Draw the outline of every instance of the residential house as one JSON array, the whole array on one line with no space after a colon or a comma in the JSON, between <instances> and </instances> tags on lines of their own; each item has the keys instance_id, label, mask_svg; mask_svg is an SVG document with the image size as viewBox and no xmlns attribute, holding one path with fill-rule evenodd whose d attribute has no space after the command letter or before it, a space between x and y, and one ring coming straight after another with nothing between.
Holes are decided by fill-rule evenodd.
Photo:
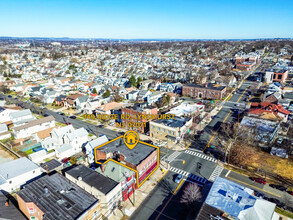
<instances>
[{"instance_id":1,"label":"residential house","mask_svg":"<svg viewBox=\"0 0 293 220\"><path fill-rule=\"evenodd\" d=\"M82 109L82 110L86 108L86 105L88 100L88 96L81 96L77 98L75 102L76 109Z\"/></svg>"},{"instance_id":2,"label":"residential house","mask_svg":"<svg viewBox=\"0 0 293 220\"><path fill-rule=\"evenodd\" d=\"M20 209L28 219L74 219L78 220L89 219L100 219L100 204L99 200L74 183L70 181L59 173L56 173L52 175L46 175L28 184L16 194L17 201Z\"/></svg>"},{"instance_id":3,"label":"residential house","mask_svg":"<svg viewBox=\"0 0 293 220\"><path fill-rule=\"evenodd\" d=\"M104 135L100 137L97 137L99 138L93 140L89 142L84 146L84 150L83 150L85 155L87 156L88 162L89 164L93 164L95 162L94 157L94 149L99 146L109 141L107 137Z\"/></svg>"},{"instance_id":4,"label":"residential house","mask_svg":"<svg viewBox=\"0 0 293 220\"><path fill-rule=\"evenodd\" d=\"M86 104L85 105L85 110L84 108L85 113L89 114L93 114L93 112L97 107L101 106L102 102L103 102L102 99L91 99L93 100L88 99Z\"/></svg>"},{"instance_id":5,"label":"residential house","mask_svg":"<svg viewBox=\"0 0 293 220\"><path fill-rule=\"evenodd\" d=\"M67 126L53 129L50 134L50 138L48 138L44 139L41 143L43 148L47 150L47 151L54 150L55 150L57 159L58 158L62 158L69 157L79 152L81 152L83 146L88 140L88 133L83 127L75 130L71 124Z\"/></svg>"},{"instance_id":6,"label":"residential house","mask_svg":"<svg viewBox=\"0 0 293 220\"><path fill-rule=\"evenodd\" d=\"M72 94L74 95L70 95L66 97L63 103L64 103L64 107L69 108L77 107L76 106L76 102L77 98L84 96L81 94Z\"/></svg>"},{"instance_id":7,"label":"residential house","mask_svg":"<svg viewBox=\"0 0 293 220\"><path fill-rule=\"evenodd\" d=\"M15 127L23 125L35 119L35 118L32 114L30 110L31 109L26 109L24 110L17 111L15 112L11 112L9 116L14 126Z\"/></svg>"},{"instance_id":8,"label":"residential house","mask_svg":"<svg viewBox=\"0 0 293 220\"><path fill-rule=\"evenodd\" d=\"M16 139L22 138L26 138L31 136L35 133L39 132L39 131L54 127L55 127L55 120L53 116L49 116L47 117L46 117L30 121L27 123L23 125L15 127L12 128L12 130Z\"/></svg>"},{"instance_id":9,"label":"residential house","mask_svg":"<svg viewBox=\"0 0 293 220\"><path fill-rule=\"evenodd\" d=\"M140 84L139 89L142 90L148 90L153 81L154 80L143 80L145 81L141 81Z\"/></svg>"},{"instance_id":10,"label":"residential house","mask_svg":"<svg viewBox=\"0 0 293 220\"><path fill-rule=\"evenodd\" d=\"M0 165L0 190L3 190L7 192L12 192L18 189L23 185L29 181L30 181L34 179L42 174L41 169L40 167L27 158L23 157L18 159L14 160L1 164Z\"/></svg>"},{"instance_id":11,"label":"residential house","mask_svg":"<svg viewBox=\"0 0 293 220\"><path fill-rule=\"evenodd\" d=\"M260 145L273 143L273 142L276 138L277 137L280 126L278 122L266 119L256 118L254 117L244 116L240 124L242 126L249 128L254 135L255 140L260 144Z\"/></svg>"},{"instance_id":12,"label":"residential house","mask_svg":"<svg viewBox=\"0 0 293 220\"><path fill-rule=\"evenodd\" d=\"M275 104L268 102L262 102L260 103L251 103L250 108L248 112L248 116L257 116L261 118L269 113L276 117L276 120L282 120L285 122L286 122L290 113L291 112L287 110L280 104Z\"/></svg>"},{"instance_id":13,"label":"residential house","mask_svg":"<svg viewBox=\"0 0 293 220\"><path fill-rule=\"evenodd\" d=\"M60 95L56 97L55 98L53 103L58 106L63 106L64 105L64 101L66 97L65 95Z\"/></svg>"},{"instance_id":14,"label":"residential house","mask_svg":"<svg viewBox=\"0 0 293 220\"><path fill-rule=\"evenodd\" d=\"M111 103L107 103L102 105L98 107L97 107L95 112L98 114L114 114L114 112L113 111L121 108L123 105L122 103L114 102L109 102Z\"/></svg>"},{"instance_id":15,"label":"residential house","mask_svg":"<svg viewBox=\"0 0 293 220\"><path fill-rule=\"evenodd\" d=\"M172 83L161 83L159 89L160 87L160 91L163 92L173 92L175 89L175 85L174 87Z\"/></svg>"},{"instance_id":16,"label":"residential house","mask_svg":"<svg viewBox=\"0 0 293 220\"><path fill-rule=\"evenodd\" d=\"M137 100L140 101L146 101L147 100L147 96L151 94L152 94L152 92L147 90L140 90L137 96Z\"/></svg>"},{"instance_id":17,"label":"residential house","mask_svg":"<svg viewBox=\"0 0 293 220\"><path fill-rule=\"evenodd\" d=\"M122 188L120 183L97 172L83 165L79 165L65 172L66 178L73 182L98 199L99 199L101 207L101 215L105 217L109 217L112 213L120 204L122 200L121 188Z\"/></svg>"},{"instance_id":18,"label":"residential house","mask_svg":"<svg viewBox=\"0 0 293 220\"><path fill-rule=\"evenodd\" d=\"M11 134L9 130L8 132L8 128L6 124L0 124L0 140L3 140L11 137Z\"/></svg>"},{"instance_id":19,"label":"residential house","mask_svg":"<svg viewBox=\"0 0 293 220\"><path fill-rule=\"evenodd\" d=\"M0 106L0 123L2 123L6 122L11 121L10 117L10 113L17 112L21 109L20 107L20 109L7 107L3 106L4 107Z\"/></svg>"},{"instance_id":20,"label":"residential house","mask_svg":"<svg viewBox=\"0 0 293 220\"><path fill-rule=\"evenodd\" d=\"M134 91L130 91L127 95L127 99L131 101L136 101L138 96L139 91L137 90L132 90Z\"/></svg>"},{"instance_id":21,"label":"residential house","mask_svg":"<svg viewBox=\"0 0 293 220\"><path fill-rule=\"evenodd\" d=\"M163 94L162 92L158 91L154 91L154 92L148 95L147 97L147 101L148 105L152 105L156 103L162 98Z\"/></svg>"}]
</instances>

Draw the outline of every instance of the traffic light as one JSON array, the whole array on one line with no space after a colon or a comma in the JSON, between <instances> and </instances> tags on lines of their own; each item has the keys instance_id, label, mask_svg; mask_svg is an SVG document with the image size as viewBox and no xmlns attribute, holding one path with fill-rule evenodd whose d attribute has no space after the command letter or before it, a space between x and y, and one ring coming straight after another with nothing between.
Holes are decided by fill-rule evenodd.
<instances>
[{"instance_id":1,"label":"traffic light","mask_svg":"<svg viewBox=\"0 0 293 220\"><path fill-rule=\"evenodd\" d=\"M184 161L183 159L182 164L185 164L185 160Z\"/></svg>"}]
</instances>

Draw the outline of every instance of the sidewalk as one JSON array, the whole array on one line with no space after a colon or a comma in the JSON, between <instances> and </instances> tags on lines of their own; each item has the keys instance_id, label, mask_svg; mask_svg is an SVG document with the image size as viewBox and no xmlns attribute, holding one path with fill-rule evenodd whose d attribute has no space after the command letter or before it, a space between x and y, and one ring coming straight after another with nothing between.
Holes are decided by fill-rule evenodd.
<instances>
[{"instance_id":1,"label":"sidewalk","mask_svg":"<svg viewBox=\"0 0 293 220\"><path fill-rule=\"evenodd\" d=\"M112 220L128 219L131 215L141 204L151 192L157 185L164 175L167 173L166 164L162 165L161 163L159 167L145 182L144 182L140 188L135 190L135 194L130 196L130 197L127 201L122 204L122 208L120 209L115 210L115 215L113 214L107 219ZM163 167L164 171L163 173L162 169Z\"/></svg>"}]
</instances>

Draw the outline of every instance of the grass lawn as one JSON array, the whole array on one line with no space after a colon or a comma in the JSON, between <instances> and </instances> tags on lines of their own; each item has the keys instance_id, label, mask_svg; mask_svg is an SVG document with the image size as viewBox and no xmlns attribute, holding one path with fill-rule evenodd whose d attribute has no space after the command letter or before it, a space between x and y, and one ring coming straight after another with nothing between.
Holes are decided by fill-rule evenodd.
<instances>
[{"instance_id":1,"label":"grass lawn","mask_svg":"<svg viewBox=\"0 0 293 220\"><path fill-rule=\"evenodd\" d=\"M292 213L288 211L286 211L277 207L276 207L275 211L280 214L293 219L293 213Z\"/></svg>"},{"instance_id":2,"label":"grass lawn","mask_svg":"<svg viewBox=\"0 0 293 220\"><path fill-rule=\"evenodd\" d=\"M268 153L261 151L259 148L247 146L243 145L243 143L239 144L238 142L238 144L234 145L232 150L236 152L240 152L242 150L241 149L246 152L246 155L244 156L235 157L235 159L238 159L238 166L242 166L241 165L250 167L262 170L266 172L276 174L283 177L288 180L293 181L293 161L289 158L290 159L285 159L275 156L271 155Z\"/></svg>"},{"instance_id":3,"label":"grass lawn","mask_svg":"<svg viewBox=\"0 0 293 220\"><path fill-rule=\"evenodd\" d=\"M34 153L33 149L30 149L30 150L23 152L28 155Z\"/></svg>"}]
</instances>

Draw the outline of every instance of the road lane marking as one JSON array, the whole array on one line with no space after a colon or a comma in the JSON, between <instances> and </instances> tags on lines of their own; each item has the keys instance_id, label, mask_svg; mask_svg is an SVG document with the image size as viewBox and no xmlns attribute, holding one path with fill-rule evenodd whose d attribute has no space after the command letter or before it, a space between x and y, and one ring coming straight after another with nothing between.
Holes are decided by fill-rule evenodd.
<instances>
[{"instance_id":1,"label":"road lane marking","mask_svg":"<svg viewBox=\"0 0 293 220\"><path fill-rule=\"evenodd\" d=\"M158 181L159 183L163 178L168 172L168 169Z\"/></svg>"},{"instance_id":2,"label":"road lane marking","mask_svg":"<svg viewBox=\"0 0 293 220\"><path fill-rule=\"evenodd\" d=\"M251 187L255 188L259 190L275 196L280 198L281 196L270 192L261 188L255 186L248 183L246 183L242 181L236 179L228 176L227 178L228 178L241 183Z\"/></svg>"},{"instance_id":3,"label":"road lane marking","mask_svg":"<svg viewBox=\"0 0 293 220\"><path fill-rule=\"evenodd\" d=\"M181 181L173 193L173 195L175 195L183 183L184 183L185 179L182 179Z\"/></svg>"},{"instance_id":4,"label":"road lane marking","mask_svg":"<svg viewBox=\"0 0 293 220\"><path fill-rule=\"evenodd\" d=\"M226 177L230 174L231 170L230 170L226 173L225 177Z\"/></svg>"},{"instance_id":5,"label":"road lane marking","mask_svg":"<svg viewBox=\"0 0 293 220\"><path fill-rule=\"evenodd\" d=\"M216 130L218 131L215 131L214 135L213 135L205 147L203 151L204 152L207 147L208 147L210 143L214 138L217 134L219 129L220 129L220 127ZM239 98L238 97L237 104L241 98L244 94L248 88L248 86L243 92ZM231 109L225 118L222 123L224 123L227 119L231 113L232 112Z\"/></svg>"}]
</instances>

